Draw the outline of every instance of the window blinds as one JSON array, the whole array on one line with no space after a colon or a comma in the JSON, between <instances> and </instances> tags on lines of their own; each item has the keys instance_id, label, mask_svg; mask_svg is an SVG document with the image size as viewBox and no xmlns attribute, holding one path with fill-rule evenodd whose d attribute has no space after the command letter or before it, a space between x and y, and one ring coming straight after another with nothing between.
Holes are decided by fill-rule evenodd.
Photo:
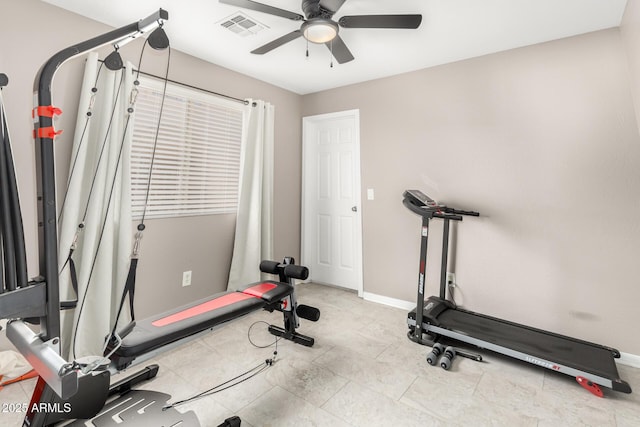
<instances>
[{"instance_id":1,"label":"window blinds","mask_svg":"<svg viewBox=\"0 0 640 427\"><path fill-rule=\"evenodd\" d=\"M183 216L235 213L237 208L241 142L243 123L243 105L196 90L168 83L152 168L151 167L156 132L161 106L164 81L140 75L139 93L136 100L131 157L131 182L133 219L141 219L149 191L145 218L161 218Z\"/></svg>"}]
</instances>

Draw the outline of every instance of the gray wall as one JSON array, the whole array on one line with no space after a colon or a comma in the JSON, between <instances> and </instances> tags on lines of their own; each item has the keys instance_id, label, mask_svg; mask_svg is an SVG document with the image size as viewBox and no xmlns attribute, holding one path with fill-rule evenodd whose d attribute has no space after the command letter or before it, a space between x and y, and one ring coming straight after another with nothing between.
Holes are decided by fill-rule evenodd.
<instances>
[{"instance_id":1,"label":"gray wall","mask_svg":"<svg viewBox=\"0 0 640 427\"><path fill-rule=\"evenodd\" d=\"M636 118L640 125L640 0L628 0L624 15L620 27L622 38L627 55L629 64L631 87L631 93L633 96L636 113Z\"/></svg>"},{"instance_id":2,"label":"gray wall","mask_svg":"<svg viewBox=\"0 0 640 427\"><path fill-rule=\"evenodd\" d=\"M110 27L36 0L0 0L3 19L0 28L0 39L5 41L0 52L0 71L9 75L10 83L3 93L9 117L25 225L30 276L38 275L35 199L35 175L31 117L33 81L40 66L57 51L107 31ZM143 241L136 296L137 316L141 317L200 298L225 289L232 251L235 220L233 215L219 215L169 220L149 220ZM236 97L262 99L274 103L276 112L275 135L275 232L274 253L278 259L288 254L299 258L300 202L300 174L301 96L173 50L169 78ZM84 61L82 57L63 64L54 81L54 104L62 108L64 113L55 126L66 131L56 141L56 155L58 182L65 182ZM142 70L164 76L166 55L146 48ZM121 52L125 59L137 64L142 40L124 46ZM181 288L182 272L186 270L193 270L192 286ZM180 28L172 28L170 19L165 27L169 36ZM143 17L132 17L132 22Z\"/></svg>"},{"instance_id":3,"label":"gray wall","mask_svg":"<svg viewBox=\"0 0 640 427\"><path fill-rule=\"evenodd\" d=\"M628 65L618 28L523 48L305 96L303 100L303 116L359 108L361 116L361 153L363 201L366 188L374 188L377 199L363 202L364 291L412 302L416 298L420 219L401 205L403 189L418 188L445 204L480 211L483 217L466 219L457 227L455 268L460 292L458 300L473 310L614 346L625 352L640 354L640 342L634 338L640 319L637 303L640 293L636 278L640 276L640 205L636 196L640 190L640 141L631 94ZM433 247L435 273L428 282L427 294L437 294L438 247Z\"/></svg>"}]
</instances>

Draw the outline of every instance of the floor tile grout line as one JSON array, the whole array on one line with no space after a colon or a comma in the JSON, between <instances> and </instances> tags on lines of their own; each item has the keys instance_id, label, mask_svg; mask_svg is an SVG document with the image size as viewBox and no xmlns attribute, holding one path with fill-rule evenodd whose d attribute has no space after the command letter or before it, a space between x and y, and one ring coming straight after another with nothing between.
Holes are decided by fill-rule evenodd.
<instances>
[{"instance_id":1,"label":"floor tile grout line","mask_svg":"<svg viewBox=\"0 0 640 427\"><path fill-rule=\"evenodd\" d=\"M419 378L419 376L416 376L416 377L403 393L398 400L398 402L400 401L416 382Z\"/></svg>"},{"instance_id":2,"label":"floor tile grout line","mask_svg":"<svg viewBox=\"0 0 640 427\"><path fill-rule=\"evenodd\" d=\"M471 397L473 398L475 396L480 383L484 377L485 373L483 370L475 385L473 391L470 396Z\"/></svg>"},{"instance_id":3,"label":"floor tile grout line","mask_svg":"<svg viewBox=\"0 0 640 427\"><path fill-rule=\"evenodd\" d=\"M317 406L321 409L323 409L326 411L326 409L324 407L324 406L347 386L351 381L343 377L340 378L344 378L346 381L336 392L321 405ZM327 412L332 413L328 411L327 411Z\"/></svg>"}]
</instances>

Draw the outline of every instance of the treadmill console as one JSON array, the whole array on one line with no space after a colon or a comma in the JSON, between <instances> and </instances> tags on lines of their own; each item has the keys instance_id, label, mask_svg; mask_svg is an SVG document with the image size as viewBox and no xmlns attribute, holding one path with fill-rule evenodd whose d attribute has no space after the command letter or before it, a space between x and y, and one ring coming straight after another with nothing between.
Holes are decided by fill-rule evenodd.
<instances>
[{"instance_id":1,"label":"treadmill console","mask_svg":"<svg viewBox=\"0 0 640 427\"><path fill-rule=\"evenodd\" d=\"M432 207L437 205L437 202L432 199L423 193L419 190L406 190L403 196L411 202L412 204L423 207Z\"/></svg>"}]
</instances>

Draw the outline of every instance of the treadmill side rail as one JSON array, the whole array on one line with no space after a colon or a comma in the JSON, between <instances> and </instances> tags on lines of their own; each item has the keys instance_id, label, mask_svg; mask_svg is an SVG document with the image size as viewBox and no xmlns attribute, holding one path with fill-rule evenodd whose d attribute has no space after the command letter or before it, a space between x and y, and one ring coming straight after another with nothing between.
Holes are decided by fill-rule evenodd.
<instances>
[{"instance_id":1,"label":"treadmill side rail","mask_svg":"<svg viewBox=\"0 0 640 427\"><path fill-rule=\"evenodd\" d=\"M621 392L629 394L633 392L630 386L627 382L619 378L612 381L612 389L615 391Z\"/></svg>"}]
</instances>

